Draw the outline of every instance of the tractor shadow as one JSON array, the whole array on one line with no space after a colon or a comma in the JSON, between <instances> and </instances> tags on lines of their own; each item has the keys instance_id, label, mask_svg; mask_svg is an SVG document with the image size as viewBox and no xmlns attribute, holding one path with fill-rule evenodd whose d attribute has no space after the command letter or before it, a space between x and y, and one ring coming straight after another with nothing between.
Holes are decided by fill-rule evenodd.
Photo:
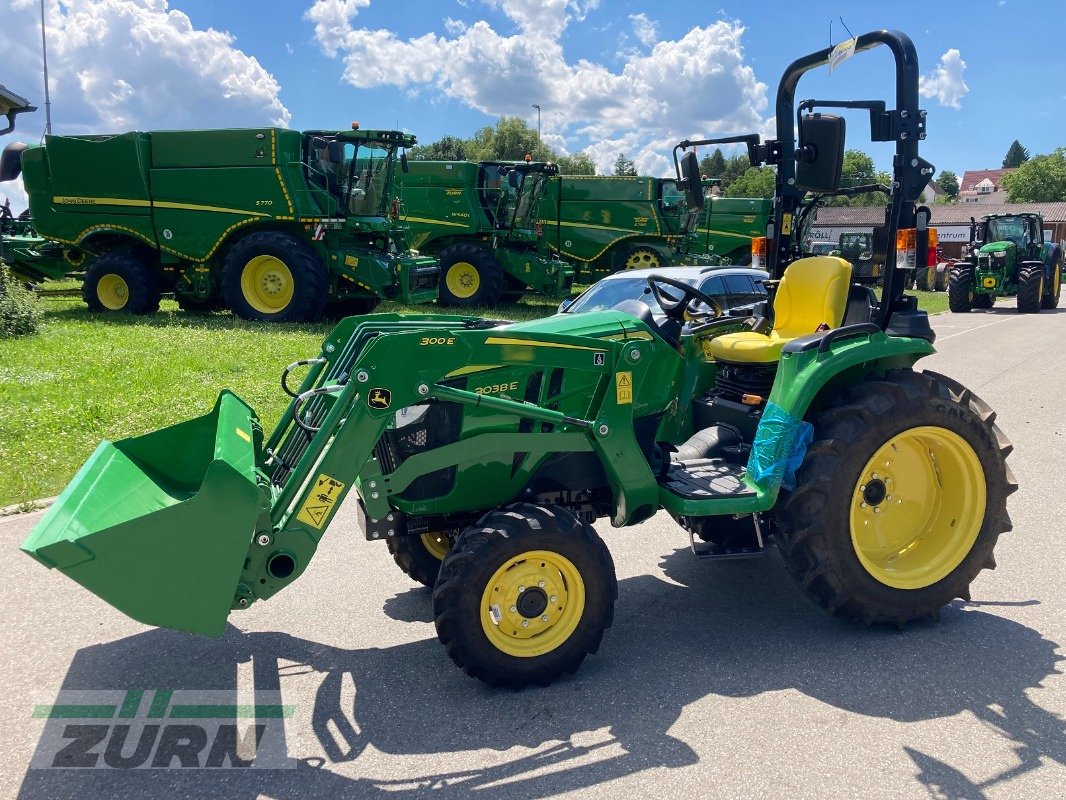
<instances>
[{"instance_id":1,"label":"tractor shadow","mask_svg":"<svg viewBox=\"0 0 1066 800\"><path fill-rule=\"evenodd\" d=\"M490 797L515 800L571 792L649 770L698 765L708 786L714 784L720 768L670 732L688 705L701 700L713 715L729 713L716 698L744 698L793 689L832 707L888 721L915 722L970 712L1007 741L1018 756L1017 767L978 785L958 769L914 748L906 748L917 781L937 797L982 799L984 787L1051 762L1066 766L1066 740L1062 721L1027 698L1026 691L1058 672L1057 643L1016 622L956 604L946 610L940 624L919 625L904 632L856 628L836 622L814 608L788 580L776 556L748 562L706 563L679 549L661 563L665 579L647 574L621 580L615 622L600 651L576 674L547 687L514 692L489 689L456 670L434 638L384 648L344 649L281 633L243 633L232 625L221 639L209 640L158 629L77 652L62 689L171 688L236 690L237 667L250 661L256 691L286 690L285 702L313 695L285 725L285 747L296 768L279 770L27 770L20 794L21 798L107 796L282 798L466 797L478 789ZM411 622L427 619L430 597L425 588L402 592L386 603L388 615ZM728 744L729 718L710 716L698 741ZM395 769L382 766L382 756L400 759Z\"/></svg>"}]
</instances>

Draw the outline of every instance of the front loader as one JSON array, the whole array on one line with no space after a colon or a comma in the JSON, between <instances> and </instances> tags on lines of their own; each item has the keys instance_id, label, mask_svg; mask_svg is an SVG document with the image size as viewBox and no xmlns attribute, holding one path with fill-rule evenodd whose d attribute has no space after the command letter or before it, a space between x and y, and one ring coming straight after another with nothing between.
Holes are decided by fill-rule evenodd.
<instances>
[{"instance_id":1,"label":"front loader","mask_svg":"<svg viewBox=\"0 0 1066 800\"><path fill-rule=\"evenodd\" d=\"M988 406L953 379L914 366L935 349L928 319L903 292L905 269L922 261L927 215L915 205L934 168L917 155L926 117L918 107L918 64L913 44L903 33L879 31L856 38L857 54L884 44L896 59L896 101L804 101L796 126L795 87L804 72L828 64L830 48L790 64L777 91L777 138L744 137L751 161L777 166L777 198L763 251L772 272L773 306L750 320L716 315L714 299L669 276L652 275L648 286L666 317L631 299L606 312L561 315L519 324L443 315L383 315L345 319L329 334L318 357L286 367L281 383L293 398L277 430L264 432L252 408L225 390L209 415L143 436L101 444L23 544L23 549L139 621L195 633L220 634L230 613L273 596L302 575L342 502L354 503L366 539L387 542L402 569L432 587L436 630L450 658L467 673L497 687L545 684L578 668L612 623L617 587L611 555L591 523L603 518L616 527L635 526L663 510L677 521L696 555L707 558L755 557L774 542L791 572L814 601L840 619L893 626L935 616L993 562L993 547L1010 525L1005 498L1017 487L1004 460L1011 449ZM793 228L806 194L836 191L845 144L843 119L814 109L843 106L870 110L873 139L896 143L884 289L875 305L842 258L801 256ZM693 152L683 155L677 179L689 194L702 192ZM866 310L860 322L846 322L855 304Z\"/></svg>"}]
</instances>

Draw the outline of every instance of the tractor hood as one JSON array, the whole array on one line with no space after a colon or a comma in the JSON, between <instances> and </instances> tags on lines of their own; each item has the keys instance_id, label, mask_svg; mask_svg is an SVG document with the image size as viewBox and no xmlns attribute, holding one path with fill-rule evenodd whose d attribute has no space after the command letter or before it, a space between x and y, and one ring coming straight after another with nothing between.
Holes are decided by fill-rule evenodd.
<instances>
[{"instance_id":1,"label":"tractor hood","mask_svg":"<svg viewBox=\"0 0 1066 800\"><path fill-rule=\"evenodd\" d=\"M990 254L998 252L1010 252L1015 246L1013 242L1005 241L1000 241L998 242L991 242L984 245L977 251L981 254Z\"/></svg>"}]
</instances>

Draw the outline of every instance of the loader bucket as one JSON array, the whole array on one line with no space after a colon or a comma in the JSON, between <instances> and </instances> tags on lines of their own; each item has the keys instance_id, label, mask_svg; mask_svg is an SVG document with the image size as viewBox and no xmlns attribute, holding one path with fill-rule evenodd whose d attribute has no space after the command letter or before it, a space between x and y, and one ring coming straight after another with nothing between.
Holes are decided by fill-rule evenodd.
<instances>
[{"instance_id":1,"label":"loader bucket","mask_svg":"<svg viewBox=\"0 0 1066 800\"><path fill-rule=\"evenodd\" d=\"M139 622L202 634L222 634L258 518L266 500L256 481L256 456L261 437L254 412L234 394L223 390L212 413L138 437L101 443L21 546L23 550L48 567L55 568Z\"/></svg>"}]
</instances>

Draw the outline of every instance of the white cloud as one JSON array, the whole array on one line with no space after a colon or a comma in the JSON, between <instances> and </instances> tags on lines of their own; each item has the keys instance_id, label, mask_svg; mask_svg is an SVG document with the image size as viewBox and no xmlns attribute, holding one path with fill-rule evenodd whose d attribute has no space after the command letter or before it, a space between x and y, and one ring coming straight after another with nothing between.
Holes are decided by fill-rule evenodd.
<instances>
[{"instance_id":1,"label":"white cloud","mask_svg":"<svg viewBox=\"0 0 1066 800\"><path fill-rule=\"evenodd\" d=\"M23 210L28 207L28 198L26 194L21 176L14 181L8 182L0 185L0 205L2 205L4 200L9 200L12 213L17 216Z\"/></svg>"},{"instance_id":2,"label":"white cloud","mask_svg":"<svg viewBox=\"0 0 1066 800\"><path fill-rule=\"evenodd\" d=\"M628 18L632 22L634 34L639 41L646 46L650 47L657 41L658 35L658 23L650 19L642 12L637 14L631 14Z\"/></svg>"},{"instance_id":3,"label":"white cloud","mask_svg":"<svg viewBox=\"0 0 1066 800\"><path fill-rule=\"evenodd\" d=\"M344 58L343 79L360 89L390 84L407 89L424 87L490 115L527 116L530 102L538 102L544 107L545 135L558 136L578 148L596 142L590 153L601 167L613 165L618 151L606 143L621 142L638 165L657 165L655 172L665 172L670 147L682 138L762 129L767 105L766 87L745 62L742 41L744 29L739 23L722 21L691 29L681 40L656 42L648 53L627 53L619 71L582 59L572 63L565 58L560 39L567 26L580 22L599 0L484 0L515 23L519 31L504 36L482 19L443 36L430 32L404 40L389 30L358 28L351 24L365 0L347 3L343 26L335 18L342 0L316 0L306 15L316 22L316 35L324 51ZM327 28L319 28L321 19L331 20Z\"/></svg>"},{"instance_id":4,"label":"white cloud","mask_svg":"<svg viewBox=\"0 0 1066 800\"><path fill-rule=\"evenodd\" d=\"M919 77L919 91L922 96L936 99L940 105L958 110L961 109L961 99L970 91L963 79L963 74L966 68L966 62L961 59L960 50L952 48L945 52L931 75Z\"/></svg>"},{"instance_id":5,"label":"white cloud","mask_svg":"<svg viewBox=\"0 0 1066 800\"><path fill-rule=\"evenodd\" d=\"M202 127L272 123L287 124L291 116L279 98L280 86L255 58L234 47L232 35L211 29L197 29L185 13L169 9L167 0L46 0L49 72L54 130L59 133L108 132L135 127ZM0 38L0 63L4 64L4 83L24 95L31 94L42 109L39 6L36 0L10 0L10 7L4 14L4 36Z\"/></svg>"},{"instance_id":6,"label":"white cloud","mask_svg":"<svg viewBox=\"0 0 1066 800\"><path fill-rule=\"evenodd\" d=\"M279 98L280 84L255 58L235 47L232 35L212 29L198 29L186 14L169 8L167 0L45 0L53 129L55 133L119 132L132 129L246 126L268 123L286 125L292 117ZM0 149L12 139L35 140L44 130L44 103L41 73L39 0L8 0L3 12L3 34L0 38L0 63L4 64L3 83L39 107L39 112L18 116L15 134L0 138ZM0 196L11 195L14 209L25 203L21 188L11 183L0 185Z\"/></svg>"}]
</instances>

